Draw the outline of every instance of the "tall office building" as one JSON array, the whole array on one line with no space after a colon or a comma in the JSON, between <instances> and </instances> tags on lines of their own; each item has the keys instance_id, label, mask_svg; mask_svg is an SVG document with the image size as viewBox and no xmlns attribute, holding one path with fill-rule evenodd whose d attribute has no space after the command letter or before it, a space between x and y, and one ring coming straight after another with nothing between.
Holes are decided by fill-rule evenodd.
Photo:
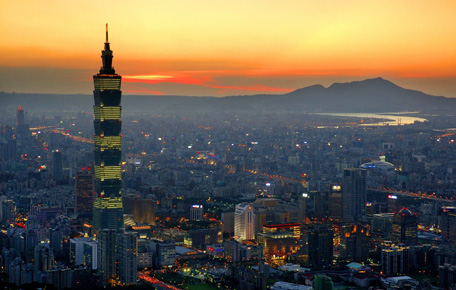
<instances>
[{"instance_id":1,"label":"tall office building","mask_svg":"<svg viewBox=\"0 0 456 290\"><path fill-rule=\"evenodd\" d=\"M94 108L94 123L95 133L94 138L95 148L94 152L95 162L94 167L96 196L94 201L93 224L95 231L102 229L110 229L123 230L124 225L123 220L123 211L121 191L121 143L122 139L121 130L121 76L117 74L112 66L112 60L113 56L108 39L108 30L106 24L106 41L101 56L103 65L98 74L93 76L94 84L94 99L95 103Z\"/></svg>"},{"instance_id":2,"label":"tall office building","mask_svg":"<svg viewBox=\"0 0 456 290\"><path fill-rule=\"evenodd\" d=\"M12 223L15 223L16 219L16 205L14 201L12 200L4 200L2 203L2 220L3 224L8 225Z\"/></svg>"},{"instance_id":3,"label":"tall office building","mask_svg":"<svg viewBox=\"0 0 456 290\"><path fill-rule=\"evenodd\" d=\"M91 216L93 211L94 197L94 184L93 175L89 173L77 173L75 176L75 210L78 215L83 216Z\"/></svg>"},{"instance_id":4,"label":"tall office building","mask_svg":"<svg viewBox=\"0 0 456 290\"><path fill-rule=\"evenodd\" d=\"M389 276L401 274L407 274L412 266L412 251L409 246L399 245L386 245L381 247L381 260L382 270L384 274Z\"/></svg>"},{"instance_id":5,"label":"tall office building","mask_svg":"<svg viewBox=\"0 0 456 290\"><path fill-rule=\"evenodd\" d=\"M62 152L58 150L54 150L52 153L53 167L53 177L55 181L58 181L63 180L63 159Z\"/></svg>"},{"instance_id":6,"label":"tall office building","mask_svg":"<svg viewBox=\"0 0 456 290\"><path fill-rule=\"evenodd\" d=\"M367 200L366 193L366 170L358 168L348 168L344 170L343 185L343 222L365 221L366 217L366 204Z\"/></svg>"},{"instance_id":7,"label":"tall office building","mask_svg":"<svg viewBox=\"0 0 456 290\"><path fill-rule=\"evenodd\" d=\"M369 254L370 228L368 224L360 223L354 223L352 224L344 224L341 230L340 253L342 258L347 260L359 262L364 262L368 258Z\"/></svg>"},{"instance_id":8,"label":"tall office building","mask_svg":"<svg viewBox=\"0 0 456 290\"><path fill-rule=\"evenodd\" d=\"M328 210L329 218L335 221L342 221L343 213L343 197L342 188L341 186L337 184L333 184L330 188L330 192L328 202Z\"/></svg>"},{"instance_id":9,"label":"tall office building","mask_svg":"<svg viewBox=\"0 0 456 290\"><path fill-rule=\"evenodd\" d=\"M63 236L62 232L59 229L51 228L49 230L49 245L53 252L56 256L60 256L62 253L62 246Z\"/></svg>"},{"instance_id":10,"label":"tall office building","mask_svg":"<svg viewBox=\"0 0 456 290\"><path fill-rule=\"evenodd\" d=\"M17 113L16 132L17 136L22 141L26 141L26 139L28 136L30 132L29 130L29 126L25 123L25 114L23 109L21 105L18 106Z\"/></svg>"},{"instance_id":11,"label":"tall office building","mask_svg":"<svg viewBox=\"0 0 456 290\"><path fill-rule=\"evenodd\" d=\"M253 207L249 204L245 203L235 205L235 232L234 232L236 240L251 240L255 238L254 225L254 211Z\"/></svg>"},{"instance_id":12,"label":"tall office building","mask_svg":"<svg viewBox=\"0 0 456 290\"><path fill-rule=\"evenodd\" d=\"M440 219L440 223L441 235L444 240L454 243L456 242L456 208L454 207L443 207L441 210Z\"/></svg>"},{"instance_id":13,"label":"tall office building","mask_svg":"<svg viewBox=\"0 0 456 290\"><path fill-rule=\"evenodd\" d=\"M417 222L417 218L416 213L414 214L406 208L402 208L400 211L395 214L393 218L392 231L392 241L396 243L403 243L407 245L413 245L417 244L418 238Z\"/></svg>"},{"instance_id":14,"label":"tall office building","mask_svg":"<svg viewBox=\"0 0 456 290\"><path fill-rule=\"evenodd\" d=\"M17 110L17 119L16 126L19 127L20 125L24 125L25 123L25 115L24 111L21 104L20 106L19 104L19 106Z\"/></svg>"},{"instance_id":15,"label":"tall office building","mask_svg":"<svg viewBox=\"0 0 456 290\"><path fill-rule=\"evenodd\" d=\"M309 197L308 193L301 193L303 194L298 194L298 223L299 223L303 224L306 217L307 199L308 201Z\"/></svg>"},{"instance_id":16,"label":"tall office building","mask_svg":"<svg viewBox=\"0 0 456 290\"><path fill-rule=\"evenodd\" d=\"M307 263L304 263L308 266L318 268L326 268L332 265L333 251L333 230L325 225L314 225L308 227L305 231L303 237L305 243L303 251L308 257Z\"/></svg>"},{"instance_id":17,"label":"tall office building","mask_svg":"<svg viewBox=\"0 0 456 290\"><path fill-rule=\"evenodd\" d=\"M116 230L112 229L103 229L98 232L98 252L97 256L98 260L98 269L103 286L104 285L109 285L111 280L116 279L116 265L117 259L116 242L117 234Z\"/></svg>"},{"instance_id":18,"label":"tall office building","mask_svg":"<svg viewBox=\"0 0 456 290\"><path fill-rule=\"evenodd\" d=\"M121 282L128 285L137 283L137 274L138 254L137 233L133 232L124 233L118 234L117 239L117 251L119 259L119 277Z\"/></svg>"}]
</instances>

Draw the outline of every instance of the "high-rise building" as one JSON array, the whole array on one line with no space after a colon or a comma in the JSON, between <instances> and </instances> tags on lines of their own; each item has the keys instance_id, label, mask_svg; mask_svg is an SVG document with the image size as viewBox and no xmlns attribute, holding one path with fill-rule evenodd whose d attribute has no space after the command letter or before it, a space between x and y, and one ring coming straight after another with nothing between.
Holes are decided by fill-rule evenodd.
<instances>
[{"instance_id":1,"label":"high-rise building","mask_svg":"<svg viewBox=\"0 0 456 290\"><path fill-rule=\"evenodd\" d=\"M221 216L222 226L222 230L223 234L228 234L231 236L234 232L234 212L222 212Z\"/></svg>"},{"instance_id":2,"label":"high-rise building","mask_svg":"<svg viewBox=\"0 0 456 290\"><path fill-rule=\"evenodd\" d=\"M113 229L103 229L98 232L97 240L98 242L98 272L100 276L103 285L109 285L111 280L116 278L116 266L117 256L116 247L117 231Z\"/></svg>"},{"instance_id":3,"label":"high-rise building","mask_svg":"<svg viewBox=\"0 0 456 290\"><path fill-rule=\"evenodd\" d=\"M385 245L387 246L382 246L381 251L381 259L382 271L384 274L389 276L401 274L407 274L410 269L412 264L412 260L411 251L410 247L402 245Z\"/></svg>"},{"instance_id":4,"label":"high-rise building","mask_svg":"<svg viewBox=\"0 0 456 290\"><path fill-rule=\"evenodd\" d=\"M396 195L388 195L387 205L387 209L388 213L392 213L397 212L401 210L401 201L400 201L398 196Z\"/></svg>"},{"instance_id":5,"label":"high-rise building","mask_svg":"<svg viewBox=\"0 0 456 290\"><path fill-rule=\"evenodd\" d=\"M327 218L328 204L328 199L329 197L327 192L315 192L313 195L314 202L313 206L314 212L314 217L318 219L325 219Z\"/></svg>"},{"instance_id":6,"label":"high-rise building","mask_svg":"<svg viewBox=\"0 0 456 290\"><path fill-rule=\"evenodd\" d=\"M93 175L89 173L77 173L75 176L75 211L78 215L85 216L91 216L93 211L94 195L94 184Z\"/></svg>"},{"instance_id":7,"label":"high-rise building","mask_svg":"<svg viewBox=\"0 0 456 290\"><path fill-rule=\"evenodd\" d=\"M46 271L50 269L54 266L54 255L52 250L49 246L49 244L43 243L37 245L34 249L34 262L35 268L39 271Z\"/></svg>"},{"instance_id":8,"label":"high-rise building","mask_svg":"<svg viewBox=\"0 0 456 290\"><path fill-rule=\"evenodd\" d=\"M84 257L84 245L85 243L89 243L93 241L91 238L84 237L80 237L78 238L74 238L70 239L70 262L75 265L81 265L85 264Z\"/></svg>"},{"instance_id":9,"label":"high-rise building","mask_svg":"<svg viewBox=\"0 0 456 290\"><path fill-rule=\"evenodd\" d=\"M379 214L374 214L373 216L371 226L372 224L372 236L376 238L377 239L390 239L392 231L392 225L394 214L392 213L381 213Z\"/></svg>"},{"instance_id":10,"label":"high-rise building","mask_svg":"<svg viewBox=\"0 0 456 290\"><path fill-rule=\"evenodd\" d=\"M94 154L95 160L94 164L95 186L96 197L94 202L93 221L93 226L96 231L103 229L110 229L123 230L124 225L123 220L123 211L121 191L121 144L122 140L121 129L121 76L117 74L112 66L112 60L113 56L108 39L108 31L106 25L106 41L101 56L103 64L98 74L93 76L94 84L94 99L95 103L94 108L94 124L95 132L94 139L95 147Z\"/></svg>"},{"instance_id":11,"label":"high-rise building","mask_svg":"<svg viewBox=\"0 0 456 290\"><path fill-rule=\"evenodd\" d=\"M22 105L19 105L18 109L17 110L17 117L16 115L17 119L16 126L19 127L20 125L24 125L25 123L25 115L24 111L22 107Z\"/></svg>"},{"instance_id":12,"label":"high-rise building","mask_svg":"<svg viewBox=\"0 0 456 290\"><path fill-rule=\"evenodd\" d=\"M131 284L136 284L137 280L138 249L137 238L137 233L133 232L127 232L118 234L117 239L117 251L119 259L119 277L121 282L128 285Z\"/></svg>"},{"instance_id":13,"label":"high-rise building","mask_svg":"<svg viewBox=\"0 0 456 290\"><path fill-rule=\"evenodd\" d=\"M203 218L204 210L203 205L191 205L190 208L190 220L193 221L199 221L203 220Z\"/></svg>"},{"instance_id":14,"label":"high-rise building","mask_svg":"<svg viewBox=\"0 0 456 290\"><path fill-rule=\"evenodd\" d=\"M171 241L167 241L153 240L150 244L151 251L154 253L154 265L157 267L168 267L173 266L176 260L176 246L175 242Z\"/></svg>"},{"instance_id":15,"label":"high-rise building","mask_svg":"<svg viewBox=\"0 0 456 290\"><path fill-rule=\"evenodd\" d=\"M348 168L344 170L343 185L343 222L365 221L366 217L366 204L367 200L366 193L366 170L359 168Z\"/></svg>"},{"instance_id":16,"label":"high-rise building","mask_svg":"<svg viewBox=\"0 0 456 290\"><path fill-rule=\"evenodd\" d=\"M418 239L417 228L417 218L416 213L413 214L410 210L406 208L402 208L400 211L395 214L393 218L392 231L392 241L396 243L402 243L408 245L413 245L417 244Z\"/></svg>"},{"instance_id":17,"label":"high-rise building","mask_svg":"<svg viewBox=\"0 0 456 290\"><path fill-rule=\"evenodd\" d=\"M15 222L16 218L16 205L14 201L12 200L6 200L2 202L2 220L3 224L8 225Z\"/></svg>"},{"instance_id":18,"label":"high-rise building","mask_svg":"<svg viewBox=\"0 0 456 290\"><path fill-rule=\"evenodd\" d=\"M89 240L91 241L86 241L83 245L83 249L84 265L93 270L97 270L98 266L98 243L93 240Z\"/></svg>"},{"instance_id":19,"label":"high-rise building","mask_svg":"<svg viewBox=\"0 0 456 290\"><path fill-rule=\"evenodd\" d=\"M329 218L335 221L342 221L343 213L343 199L342 188L341 186L337 184L333 184L330 188L330 192L328 202L328 206Z\"/></svg>"},{"instance_id":20,"label":"high-rise building","mask_svg":"<svg viewBox=\"0 0 456 290\"><path fill-rule=\"evenodd\" d=\"M452 289L452 288L456 283L456 266L446 263L440 266L439 265L439 269L440 285L441 289Z\"/></svg>"},{"instance_id":21,"label":"high-rise building","mask_svg":"<svg viewBox=\"0 0 456 290\"><path fill-rule=\"evenodd\" d=\"M370 230L369 225L362 223L354 223L352 224L343 224L341 231L340 252L342 258L347 260L359 262L364 262L368 258L369 254Z\"/></svg>"},{"instance_id":22,"label":"high-rise building","mask_svg":"<svg viewBox=\"0 0 456 290\"><path fill-rule=\"evenodd\" d=\"M298 223L299 223L303 224L306 217L307 199L308 201L309 197L308 193L301 193L303 194L298 194Z\"/></svg>"},{"instance_id":23,"label":"high-rise building","mask_svg":"<svg viewBox=\"0 0 456 290\"><path fill-rule=\"evenodd\" d=\"M449 241L455 243L456 241L456 208L454 207L443 207L440 216L440 223L441 235L444 240Z\"/></svg>"},{"instance_id":24,"label":"high-rise building","mask_svg":"<svg viewBox=\"0 0 456 290\"><path fill-rule=\"evenodd\" d=\"M318 268L324 268L328 267L332 265L333 251L333 231L331 228L324 225L313 225L315 226L310 226L305 229L303 236L304 243L302 251L308 260L303 262L308 266Z\"/></svg>"},{"instance_id":25,"label":"high-rise building","mask_svg":"<svg viewBox=\"0 0 456 290\"><path fill-rule=\"evenodd\" d=\"M26 140L26 139L29 135L29 127L25 122L25 114L23 109L21 105L18 106L17 113L16 132L17 136L21 141L21 143Z\"/></svg>"},{"instance_id":26,"label":"high-rise building","mask_svg":"<svg viewBox=\"0 0 456 290\"><path fill-rule=\"evenodd\" d=\"M62 152L58 150L54 150L52 153L53 167L53 176L55 181L59 181L63 180L63 159Z\"/></svg>"},{"instance_id":27,"label":"high-rise building","mask_svg":"<svg viewBox=\"0 0 456 290\"><path fill-rule=\"evenodd\" d=\"M249 204L245 203L235 205L235 232L234 232L236 240L251 240L255 238L254 225L254 211L253 207Z\"/></svg>"},{"instance_id":28,"label":"high-rise building","mask_svg":"<svg viewBox=\"0 0 456 290\"><path fill-rule=\"evenodd\" d=\"M62 232L58 229L50 228L49 231L49 241L50 247L53 251L56 256L60 256L62 253L62 246L63 236Z\"/></svg>"}]
</instances>

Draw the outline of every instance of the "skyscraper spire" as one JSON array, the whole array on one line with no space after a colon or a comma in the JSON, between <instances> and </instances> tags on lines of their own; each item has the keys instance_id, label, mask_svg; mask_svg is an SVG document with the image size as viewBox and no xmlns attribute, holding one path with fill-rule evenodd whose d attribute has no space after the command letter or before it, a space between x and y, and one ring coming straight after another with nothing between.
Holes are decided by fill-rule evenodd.
<instances>
[{"instance_id":1,"label":"skyscraper spire","mask_svg":"<svg viewBox=\"0 0 456 290\"><path fill-rule=\"evenodd\" d=\"M108 23L106 23L106 42L104 43L109 43L108 38Z\"/></svg>"},{"instance_id":2,"label":"skyscraper spire","mask_svg":"<svg viewBox=\"0 0 456 290\"><path fill-rule=\"evenodd\" d=\"M106 40L104 44L104 49L101 56L103 65L101 69L100 68L100 73L105 74L115 74L115 70L112 66L112 62L113 54L112 50L110 50L110 44L108 40L108 25L106 22Z\"/></svg>"}]
</instances>

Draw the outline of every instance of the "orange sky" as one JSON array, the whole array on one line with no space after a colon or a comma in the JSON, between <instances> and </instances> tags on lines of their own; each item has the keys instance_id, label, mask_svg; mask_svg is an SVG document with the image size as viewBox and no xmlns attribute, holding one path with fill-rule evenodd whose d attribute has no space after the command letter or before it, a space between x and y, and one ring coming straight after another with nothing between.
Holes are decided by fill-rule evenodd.
<instances>
[{"instance_id":1,"label":"orange sky","mask_svg":"<svg viewBox=\"0 0 456 290\"><path fill-rule=\"evenodd\" d=\"M0 1L0 91L66 93L92 93L91 77L101 66L100 52L103 47L105 22L109 22L111 47L114 52L114 64L117 72L123 76L123 90L125 94L227 95L263 93L282 93L317 83L328 85L334 82L357 80L380 76L393 81L399 85L433 94L456 97L456 0L429 1L413 0L370 0L301 0L279 1L275 0L217 1L212 0L122 1L66 1L25 1Z\"/></svg>"}]
</instances>

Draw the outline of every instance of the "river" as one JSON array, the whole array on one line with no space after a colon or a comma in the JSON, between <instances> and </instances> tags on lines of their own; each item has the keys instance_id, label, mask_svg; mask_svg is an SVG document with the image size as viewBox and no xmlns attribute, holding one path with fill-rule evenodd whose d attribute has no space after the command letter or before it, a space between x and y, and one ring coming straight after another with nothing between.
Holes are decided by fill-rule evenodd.
<instances>
[{"instance_id":1,"label":"river","mask_svg":"<svg viewBox=\"0 0 456 290\"><path fill-rule=\"evenodd\" d=\"M393 112L395 113L389 112L391 113L318 113L318 115L327 115L334 116L349 117L375 119L388 119L380 122L364 124L359 124L362 126L384 126L388 125L392 126L412 124L415 122L424 122L428 121L427 119L405 115L402 114L412 114L415 112Z\"/></svg>"}]
</instances>

